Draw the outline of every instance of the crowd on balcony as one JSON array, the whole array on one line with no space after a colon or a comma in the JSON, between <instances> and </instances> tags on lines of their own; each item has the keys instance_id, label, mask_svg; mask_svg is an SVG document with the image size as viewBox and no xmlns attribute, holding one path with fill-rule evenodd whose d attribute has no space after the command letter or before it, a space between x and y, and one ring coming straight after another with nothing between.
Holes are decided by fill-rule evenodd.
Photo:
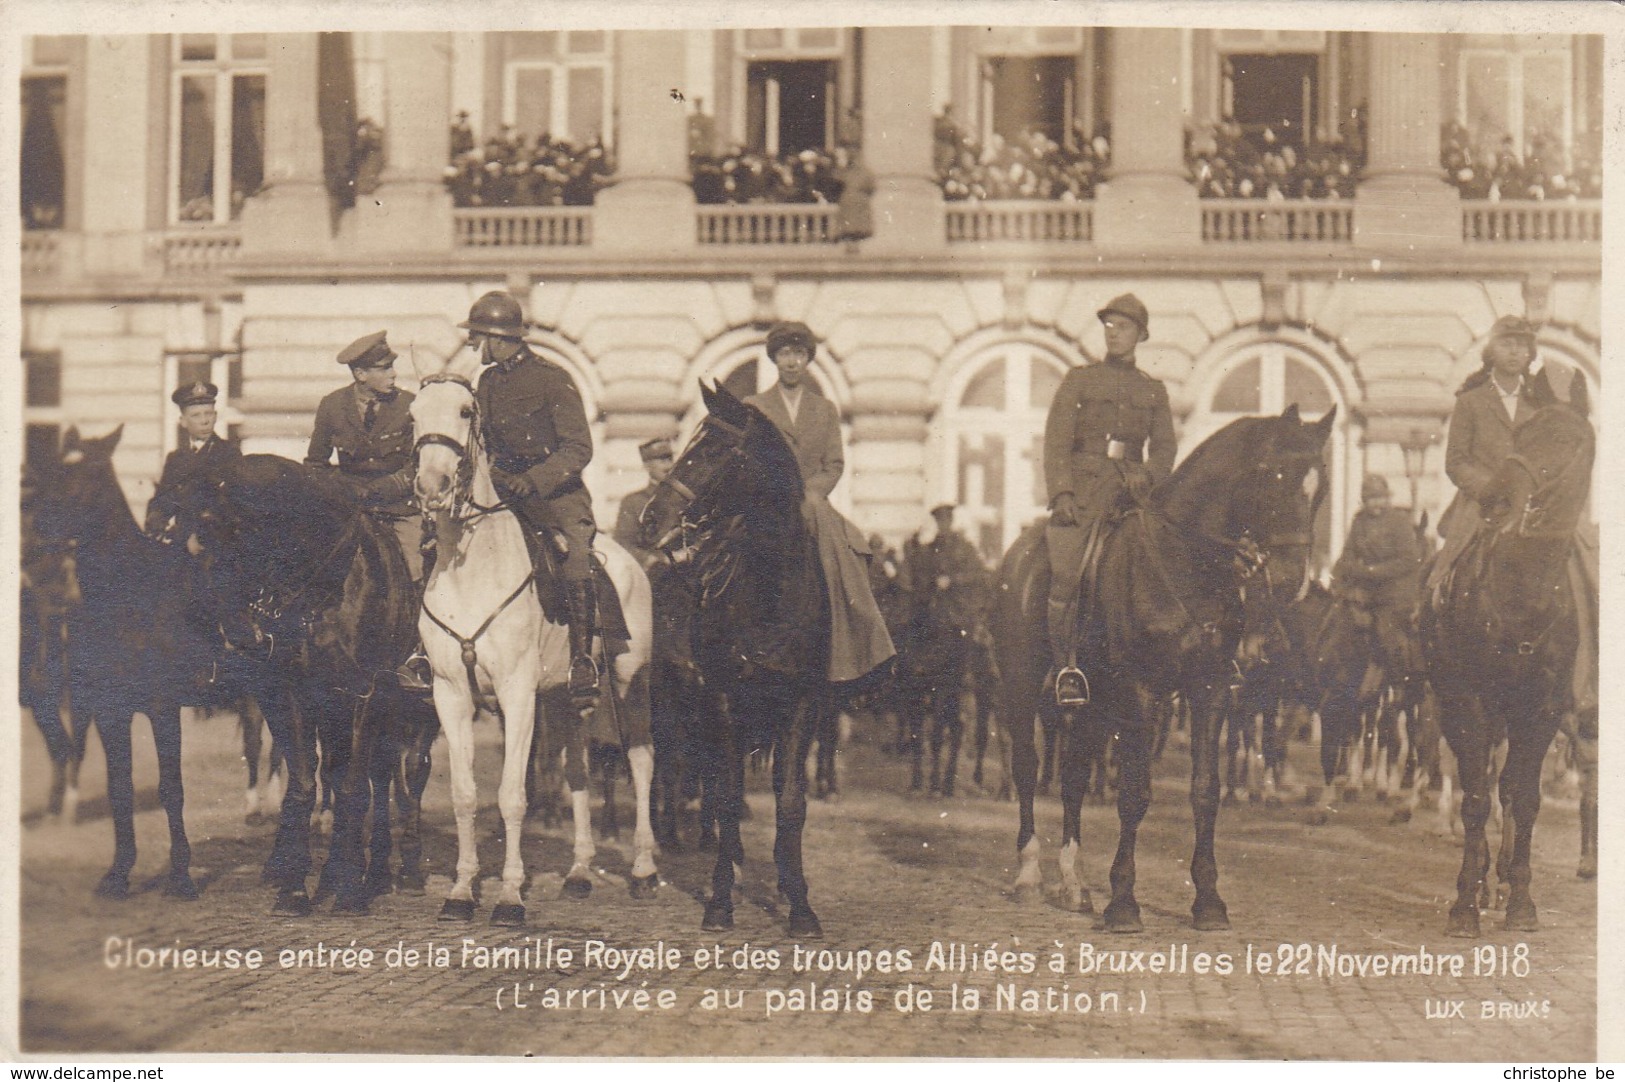
<instances>
[{"instance_id":1,"label":"crowd on balcony","mask_svg":"<svg viewBox=\"0 0 1625 1082\"><path fill-rule=\"evenodd\" d=\"M509 124L480 144L469 126L467 112L460 112L451 129L451 155L444 179L456 207L507 207L586 206L594 203L597 192L607 185L615 167L600 139L596 137L583 145L542 132L529 140Z\"/></svg>"},{"instance_id":2,"label":"crowd on balcony","mask_svg":"<svg viewBox=\"0 0 1625 1082\"><path fill-rule=\"evenodd\" d=\"M1504 136L1497 147L1489 150L1462 125L1452 121L1443 126L1441 141L1441 164L1447 180L1457 188L1463 199L1498 201L1505 200L1601 199L1603 174L1600 155L1587 147L1578 147L1571 162L1563 141L1545 133L1531 136L1526 155L1519 156L1512 136Z\"/></svg>"},{"instance_id":3,"label":"crowd on balcony","mask_svg":"<svg viewBox=\"0 0 1625 1082\"><path fill-rule=\"evenodd\" d=\"M843 187L836 155L821 149L809 149L772 155L734 145L722 154L690 154L690 165L695 199L701 205L744 204L799 204L836 202Z\"/></svg>"},{"instance_id":4,"label":"crowd on balcony","mask_svg":"<svg viewBox=\"0 0 1625 1082\"><path fill-rule=\"evenodd\" d=\"M1358 135L1342 140L1317 140L1301 148L1283 141L1268 127L1257 133L1245 133L1238 124L1227 121L1208 128L1186 132L1186 165L1200 198L1286 200L1331 200L1352 198L1364 163L1363 144Z\"/></svg>"},{"instance_id":5,"label":"crowd on balcony","mask_svg":"<svg viewBox=\"0 0 1625 1082\"><path fill-rule=\"evenodd\" d=\"M950 105L933 122L933 164L946 201L983 200L1090 200L1110 160L1110 134L1104 127L1091 137L1077 126L1069 145L1058 142L1037 128L1029 128L1017 137L1008 139L994 132L983 146L969 137L956 123Z\"/></svg>"}]
</instances>

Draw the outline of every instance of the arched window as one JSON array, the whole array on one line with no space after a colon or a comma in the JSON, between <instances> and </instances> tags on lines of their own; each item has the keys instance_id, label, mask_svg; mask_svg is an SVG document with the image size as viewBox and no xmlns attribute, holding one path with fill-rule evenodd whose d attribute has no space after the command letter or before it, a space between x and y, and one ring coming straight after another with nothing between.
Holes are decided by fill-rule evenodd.
<instances>
[{"instance_id":1,"label":"arched window","mask_svg":"<svg viewBox=\"0 0 1625 1082\"><path fill-rule=\"evenodd\" d=\"M1195 405L1180 434L1181 459L1210 435L1243 415L1278 415L1295 402L1304 421L1316 420L1337 405L1338 417L1326 456L1330 485L1314 527L1316 567L1328 569L1340 551L1348 523L1356 509L1352 502L1358 486L1349 484L1350 453L1347 403L1324 363L1305 349L1279 339L1245 343L1223 354L1204 373L1200 364L1193 382Z\"/></svg>"},{"instance_id":2,"label":"arched window","mask_svg":"<svg viewBox=\"0 0 1625 1082\"><path fill-rule=\"evenodd\" d=\"M934 445L929 461L938 465L929 503L956 503L958 524L973 540L986 558L998 557L1013 543L1022 529L1045 513L1048 504L1041 457L1047 411L1070 363L1058 349L1025 340L1005 340L978 349L950 378L932 437Z\"/></svg>"}]
</instances>

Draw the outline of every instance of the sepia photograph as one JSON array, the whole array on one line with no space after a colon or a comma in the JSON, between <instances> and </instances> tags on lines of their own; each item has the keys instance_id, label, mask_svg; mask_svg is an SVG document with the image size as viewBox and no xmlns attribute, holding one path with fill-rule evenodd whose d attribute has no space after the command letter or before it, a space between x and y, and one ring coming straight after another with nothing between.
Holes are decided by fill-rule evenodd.
<instances>
[{"instance_id":1,"label":"sepia photograph","mask_svg":"<svg viewBox=\"0 0 1625 1082\"><path fill-rule=\"evenodd\" d=\"M28 0L0 22L20 94L0 137L16 149L19 260L4 321L21 359L0 406L19 580L0 622L18 653L0 836L9 1059L334 1056L601 1059L1589 1062L1625 1057L1605 1018L1625 1006L1599 837L1622 820L1599 758L1601 718L1619 694L1603 670L1603 522L1614 522L1601 419L1625 408L1605 382L1605 172L1620 137L1619 32L1609 4L1184 4L496 5L56 7Z\"/></svg>"}]
</instances>

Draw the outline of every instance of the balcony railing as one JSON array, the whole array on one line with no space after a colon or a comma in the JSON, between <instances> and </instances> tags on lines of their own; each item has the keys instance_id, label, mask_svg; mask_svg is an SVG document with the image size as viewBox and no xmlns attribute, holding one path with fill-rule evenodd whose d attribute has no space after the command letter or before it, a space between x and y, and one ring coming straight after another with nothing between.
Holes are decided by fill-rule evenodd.
<instances>
[{"instance_id":1,"label":"balcony railing","mask_svg":"<svg viewBox=\"0 0 1625 1082\"><path fill-rule=\"evenodd\" d=\"M1001 242L1040 242L1086 243L1092 240L1092 204L1022 201L989 201L985 202L953 202L946 205L946 239L950 243Z\"/></svg>"},{"instance_id":2,"label":"balcony railing","mask_svg":"<svg viewBox=\"0 0 1625 1082\"><path fill-rule=\"evenodd\" d=\"M1354 206L1350 203L1327 201L1272 202L1249 199L1207 199L1201 201L1203 242L1219 244L1289 242L1349 243L1352 239Z\"/></svg>"},{"instance_id":3,"label":"balcony railing","mask_svg":"<svg viewBox=\"0 0 1625 1082\"><path fill-rule=\"evenodd\" d=\"M178 228L154 234L150 240L161 258L165 273L172 276L188 278L207 277L222 274L225 268L237 260L241 245L240 232L236 226Z\"/></svg>"},{"instance_id":4,"label":"balcony railing","mask_svg":"<svg viewBox=\"0 0 1625 1082\"><path fill-rule=\"evenodd\" d=\"M832 243L837 240L836 207L825 204L775 204L771 205L752 205L702 206L697 209L697 238L700 245L806 245Z\"/></svg>"},{"instance_id":5,"label":"balcony railing","mask_svg":"<svg viewBox=\"0 0 1625 1082\"><path fill-rule=\"evenodd\" d=\"M459 248L589 247L592 240L592 208L588 206L551 207L486 208L459 208L453 211L455 230L455 245Z\"/></svg>"},{"instance_id":6,"label":"balcony railing","mask_svg":"<svg viewBox=\"0 0 1625 1082\"><path fill-rule=\"evenodd\" d=\"M1600 201L1464 201L1462 205L1463 241L1468 244L1489 243L1600 243L1602 236L1602 206Z\"/></svg>"},{"instance_id":7,"label":"balcony railing","mask_svg":"<svg viewBox=\"0 0 1625 1082\"><path fill-rule=\"evenodd\" d=\"M59 268L59 232L52 230L23 231L21 242L21 274L30 277L48 277L56 275Z\"/></svg>"}]
</instances>

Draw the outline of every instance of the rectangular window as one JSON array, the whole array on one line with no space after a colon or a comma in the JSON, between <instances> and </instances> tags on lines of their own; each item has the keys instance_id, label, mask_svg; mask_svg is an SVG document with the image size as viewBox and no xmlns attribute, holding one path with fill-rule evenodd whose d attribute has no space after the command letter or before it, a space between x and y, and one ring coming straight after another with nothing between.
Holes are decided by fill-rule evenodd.
<instances>
[{"instance_id":1,"label":"rectangular window","mask_svg":"<svg viewBox=\"0 0 1625 1082\"><path fill-rule=\"evenodd\" d=\"M987 58L983 69L988 86L983 95L990 100L989 132L1011 142L1025 139L1032 132L1042 133L1056 143L1066 143L1072 127L1072 113L1075 100L1076 60L1070 56L997 56Z\"/></svg>"},{"instance_id":2,"label":"rectangular window","mask_svg":"<svg viewBox=\"0 0 1625 1082\"><path fill-rule=\"evenodd\" d=\"M552 140L583 146L606 136L608 100L606 89L608 74L607 65L601 62L573 62L569 64L529 60L508 62L505 82L504 123L513 125L517 137L529 147L539 135L547 134Z\"/></svg>"},{"instance_id":3,"label":"rectangular window","mask_svg":"<svg viewBox=\"0 0 1625 1082\"><path fill-rule=\"evenodd\" d=\"M65 119L66 75L23 78L22 87L19 196L21 220L25 229L62 229L65 208L66 182L63 136Z\"/></svg>"},{"instance_id":4,"label":"rectangular window","mask_svg":"<svg viewBox=\"0 0 1625 1082\"><path fill-rule=\"evenodd\" d=\"M266 76L263 68L266 47L263 35L180 35L176 44L171 150L170 218L171 222L224 224L239 217L245 201L260 189L264 181Z\"/></svg>"},{"instance_id":5,"label":"rectangular window","mask_svg":"<svg viewBox=\"0 0 1625 1082\"><path fill-rule=\"evenodd\" d=\"M1553 48L1549 36L1540 38L1541 48L1465 49L1460 54L1459 72L1460 86L1457 119L1467 130L1476 157L1490 163L1506 148L1519 157L1537 149L1534 144L1552 142L1565 151L1572 146L1573 107L1572 58L1568 47Z\"/></svg>"},{"instance_id":6,"label":"rectangular window","mask_svg":"<svg viewBox=\"0 0 1625 1082\"><path fill-rule=\"evenodd\" d=\"M810 149L819 150L832 148L835 141L836 89L836 61L812 60L808 61L764 61L749 63L747 70L747 134L751 149L771 155L791 154Z\"/></svg>"},{"instance_id":7,"label":"rectangular window","mask_svg":"<svg viewBox=\"0 0 1625 1082\"><path fill-rule=\"evenodd\" d=\"M23 468L25 473L39 468L40 464L56 457L60 447L60 424L44 422L37 423L31 422L26 424Z\"/></svg>"},{"instance_id":8,"label":"rectangular window","mask_svg":"<svg viewBox=\"0 0 1625 1082\"><path fill-rule=\"evenodd\" d=\"M568 132L570 140L579 145L591 143L602 135L605 102L604 85L604 70L600 67L572 67L568 73L568 101L569 107Z\"/></svg>"},{"instance_id":9,"label":"rectangular window","mask_svg":"<svg viewBox=\"0 0 1625 1082\"><path fill-rule=\"evenodd\" d=\"M25 371L25 408L59 408L62 403L62 375L60 354L56 352L45 352L29 351L22 354Z\"/></svg>"},{"instance_id":10,"label":"rectangular window","mask_svg":"<svg viewBox=\"0 0 1625 1082\"><path fill-rule=\"evenodd\" d=\"M1224 63L1224 97L1229 109L1229 115L1254 142L1304 147L1313 133L1319 104L1319 55L1308 53L1237 54L1226 56Z\"/></svg>"}]
</instances>

